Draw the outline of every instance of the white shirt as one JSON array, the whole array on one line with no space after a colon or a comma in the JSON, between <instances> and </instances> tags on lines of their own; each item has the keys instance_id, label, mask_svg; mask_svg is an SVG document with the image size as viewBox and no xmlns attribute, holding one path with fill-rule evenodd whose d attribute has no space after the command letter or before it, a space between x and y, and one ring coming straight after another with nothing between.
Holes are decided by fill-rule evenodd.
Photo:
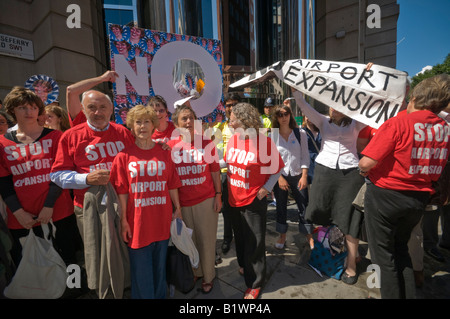
<instances>
[{"instance_id":1,"label":"white shirt","mask_svg":"<svg viewBox=\"0 0 450 319\"><path fill-rule=\"evenodd\" d=\"M353 120L349 126L338 126L329 122L330 118L318 112L304 100L300 92L297 91L293 93L297 104L312 123L314 123L320 130L322 137L322 144L320 152L315 161L315 162L330 168L335 169L338 167L341 169L345 169L358 167L359 160L356 146L359 133L366 125L357 121Z\"/></svg>"},{"instance_id":2,"label":"white shirt","mask_svg":"<svg viewBox=\"0 0 450 319\"><path fill-rule=\"evenodd\" d=\"M449 125L450 123L450 113L443 111L442 111L437 115L440 117L445 120Z\"/></svg>"},{"instance_id":3,"label":"white shirt","mask_svg":"<svg viewBox=\"0 0 450 319\"><path fill-rule=\"evenodd\" d=\"M299 144L294 132L293 130L286 141L279 133L279 128L272 128L271 137L276 145L285 165L282 171L282 175L286 176L290 174L292 176L296 176L302 174L302 169L304 168L308 169L309 167L310 160L308 148L308 142L306 132L302 129L300 129L300 138L301 144Z\"/></svg>"}]
</instances>

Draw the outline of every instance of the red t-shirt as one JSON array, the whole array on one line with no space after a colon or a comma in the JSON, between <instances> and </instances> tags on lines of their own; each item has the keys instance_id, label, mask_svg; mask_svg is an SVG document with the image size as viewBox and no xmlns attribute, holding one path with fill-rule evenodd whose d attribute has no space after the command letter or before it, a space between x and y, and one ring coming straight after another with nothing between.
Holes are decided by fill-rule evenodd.
<instances>
[{"instance_id":1,"label":"red t-shirt","mask_svg":"<svg viewBox=\"0 0 450 319\"><path fill-rule=\"evenodd\" d=\"M360 132L358 136L360 138L368 139L371 140L376 133L377 131L378 130L369 126L365 126Z\"/></svg>"},{"instance_id":2,"label":"red t-shirt","mask_svg":"<svg viewBox=\"0 0 450 319\"><path fill-rule=\"evenodd\" d=\"M430 184L438 179L447 161L450 144L449 139L450 129L449 125L435 114L425 110L394 117L385 122L378 130L376 134L361 154L378 161L377 165L369 171L369 178L375 185L387 189L435 192Z\"/></svg>"},{"instance_id":3,"label":"red t-shirt","mask_svg":"<svg viewBox=\"0 0 450 319\"><path fill-rule=\"evenodd\" d=\"M74 119L72 120L71 116L69 114L69 118L70 126L73 127L80 124L84 123L88 120L87 119L83 111L80 111Z\"/></svg>"},{"instance_id":4,"label":"red t-shirt","mask_svg":"<svg viewBox=\"0 0 450 319\"><path fill-rule=\"evenodd\" d=\"M114 160L111 172L111 181L115 188L118 194L128 194L127 211L127 220L131 229L132 237L128 244L131 248L135 249L147 246L153 242L165 240L170 237L170 226L172 218L172 202L170 197L169 190L175 189L180 187L181 183L172 160L170 151L164 150L159 144L155 144L154 148L150 150L143 150L135 145L129 147L126 152L119 153Z\"/></svg>"},{"instance_id":5,"label":"red t-shirt","mask_svg":"<svg viewBox=\"0 0 450 319\"><path fill-rule=\"evenodd\" d=\"M211 172L216 172L220 171L219 160L215 145L210 139L203 139L201 135L195 135L201 143L200 148L196 148L196 139L190 143L183 142L182 138L175 140L171 140L167 143L172 149L172 158L176 165L178 174L181 180L182 186L179 190L180 203L182 207L187 207L195 205L207 199L215 196L215 190Z\"/></svg>"},{"instance_id":6,"label":"red t-shirt","mask_svg":"<svg viewBox=\"0 0 450 319\"><path fill-rule=\"evenodd\" d=\"M273 141L269 138L262 134L259 134L257 139L240 139L240 133L235 133L228 142L226 151L227 171L227 175L229 191L229 202L232 207L240 207L248 205L253 202L259 190L267 181L271 175L276 174L284 167L284 163Z\"/></svg>"},{"instance_id":7,"label":"red t-shirt","mask_svg":"<svg viewBox=\"0 0 450 319\"><path fill-rule=\"evenodd\" d=\"M369 126L365 126L360 132L358 136L360 138L368 139L370 141L377 132L377 129L373 128ZM405 110L401 110L403 111L398 112L396 116L403 116L407 114L407 111Z\"/></svg>"},{"instance_id":8,"label":"red t-shirt","mask_svg":"<svg viewBox=\"0 0 450 319\"><path fill-rule=\"evenodd\" d=\"M120 151L134 144L134 139L129 130L121 125L110 122L110 126L106 131L98 132L91 129L87 123L78 125L65 132L61 138L54 164L52 168L52 172L68 170L80 173L89 173L99 169L105 169L110 170L114 159ZM74 189L74 204L79 207L83 207L84 195L88 188L83 189Z\"/></svg>"},{"instance_id":9,"label":"red t-shirt","mask_svg":"<svg viewBox=\"0 0 450 319\"><path fill-rule=\"evenodd\" d=\"M170 140L172 139L172 134L175 129L174 123L169 121L168 124L167 128L165 130L161 132L156 129L154 131L152 138L155 142L161 142L166 143Z\"/></svg>"},{"instance_id":10,"label":"red t-shirt","mask_svg":"<svg viewBox=\"0 0 450 319\"><path fill-rule=\"evenodd\" d=\"M43 134L34 142L30 144L17 143L0 135L0 142L4 147L0 147L0 153L2 165L0 165L0 177L12 175L16 193L20 203L25 211L36 216L38 216L43 206L49 190L50 181L50 172L57 151L58 145L62 132L57 130L44 129ZM52 220L57 221L69 216L73 213L73 202L70 196L69 190L64 190L54 204ZM8 208L8 227L11 229L23 229L23 227Z\"/></svg>"}]
</instances>

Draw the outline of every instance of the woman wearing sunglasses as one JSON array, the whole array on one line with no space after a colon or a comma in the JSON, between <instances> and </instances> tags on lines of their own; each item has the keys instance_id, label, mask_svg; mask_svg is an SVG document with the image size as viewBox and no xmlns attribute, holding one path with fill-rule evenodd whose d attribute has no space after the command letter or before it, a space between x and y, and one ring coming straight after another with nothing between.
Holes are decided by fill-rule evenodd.
<instances>
[{"instance_id":1,"label":"woman wearing sunglasses","mask_svg":"<svg viewBox=\"0 0 450 319\"><path fill-rule=\"evenodd\" d=\"M278 249L284 249L286 242L286 233L288 228L287 221L287 206L289 193L290 191L298 207L299 221L299 231L306 236L312 246L312 227L304 220L307 203L307 198L302 190L308 187L307 177L310 159L309 160L308 142L306 133L303 129L299 129L289 106L284 105L282 106L277 106L272 116L272 128L271 137L275 143L285 165L282 171L282 173L274 187L274 193L276 200L276 220L277 218L276 229L280 234L275 246Z\"/></svg>"}]
</instances>

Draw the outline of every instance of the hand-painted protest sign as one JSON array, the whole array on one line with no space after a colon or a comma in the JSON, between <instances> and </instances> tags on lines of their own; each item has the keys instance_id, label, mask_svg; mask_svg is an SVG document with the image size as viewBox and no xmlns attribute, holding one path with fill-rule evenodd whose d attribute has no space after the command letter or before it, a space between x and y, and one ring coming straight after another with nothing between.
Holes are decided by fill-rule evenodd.
<instances>
[{"instance_id":1,"label":"hand-painted protest sign","mask_svg":"<svg viewBox=\"0 0 450 319\"><path fill-rule=\"evenodd\" d=\"M375 128L377 128L388 119L396 115L402 105L406 93L407 73L379 65L373 65L370 70L366 70L366 65L362 64L341 62L299 59L282 62L278 62L266 68L248 76L230 85L232 88L244 86L248 86L268 80L274 77L281 79L284 83L356 120Z\"/></svg>"},{"instance_id":2,"label":"hand-painted protest sign","mask_svg":"<svg viewBox=\"0 0 450 319\"><path fill-rule=\"evenodd\" d=\"M59 93L59 87L55 80L48 76L44 75L32 75L26 82L24 86L28 89L36 93L41 99L44 103L44 105L48 105L54 102L58 99Z\"/></svg>"},{"instance_id":3,"label":"hand-painted protest sign","mask_svg":"<svg viewBox=\"0 0 450 319\"><path fill-rule=\"evenodd\" d=\"M112 69L118 73L119 77L113 85L116 122L122 124L127 110L138 104L146 104L150 96L161 95L166 100L169 112L175 111L174 104L178 101L192 97L189 102L199 118L211 116L216 117L217 113L223 113L222 72L222 54L220 41L211 39L169 33L133 27L109 24L109 31ZM183 64L180 68L180 61L188 61L192 63ZM193 62L198 65L192 69L188 68Z\"/></svg>"}]
</instances>

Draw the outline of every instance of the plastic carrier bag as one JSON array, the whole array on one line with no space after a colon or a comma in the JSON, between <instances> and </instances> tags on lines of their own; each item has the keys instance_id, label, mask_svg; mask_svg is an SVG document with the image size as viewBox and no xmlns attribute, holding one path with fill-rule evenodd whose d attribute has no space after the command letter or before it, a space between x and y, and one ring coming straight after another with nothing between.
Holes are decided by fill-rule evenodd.
<instances>
[{"instance_id":1,"label":"plastic carrier bag","mask_svg":"<svg viewBox=\"0 0 450 319\"><path fill-rule=\"evenodd\" d=\"M55 299L59 298L64 294L66 287L66 283L68 276L65 263L53 246L51 239L49 239L49 225L42 224L44 239L35 235L31 228L29 235L25 237L22 246L22 258L19 264L16 272L10 284L5 288L4 293L5 297L12 299ZM55 231L54 224L52 230Z\"/></svg>"}]
</instances>

